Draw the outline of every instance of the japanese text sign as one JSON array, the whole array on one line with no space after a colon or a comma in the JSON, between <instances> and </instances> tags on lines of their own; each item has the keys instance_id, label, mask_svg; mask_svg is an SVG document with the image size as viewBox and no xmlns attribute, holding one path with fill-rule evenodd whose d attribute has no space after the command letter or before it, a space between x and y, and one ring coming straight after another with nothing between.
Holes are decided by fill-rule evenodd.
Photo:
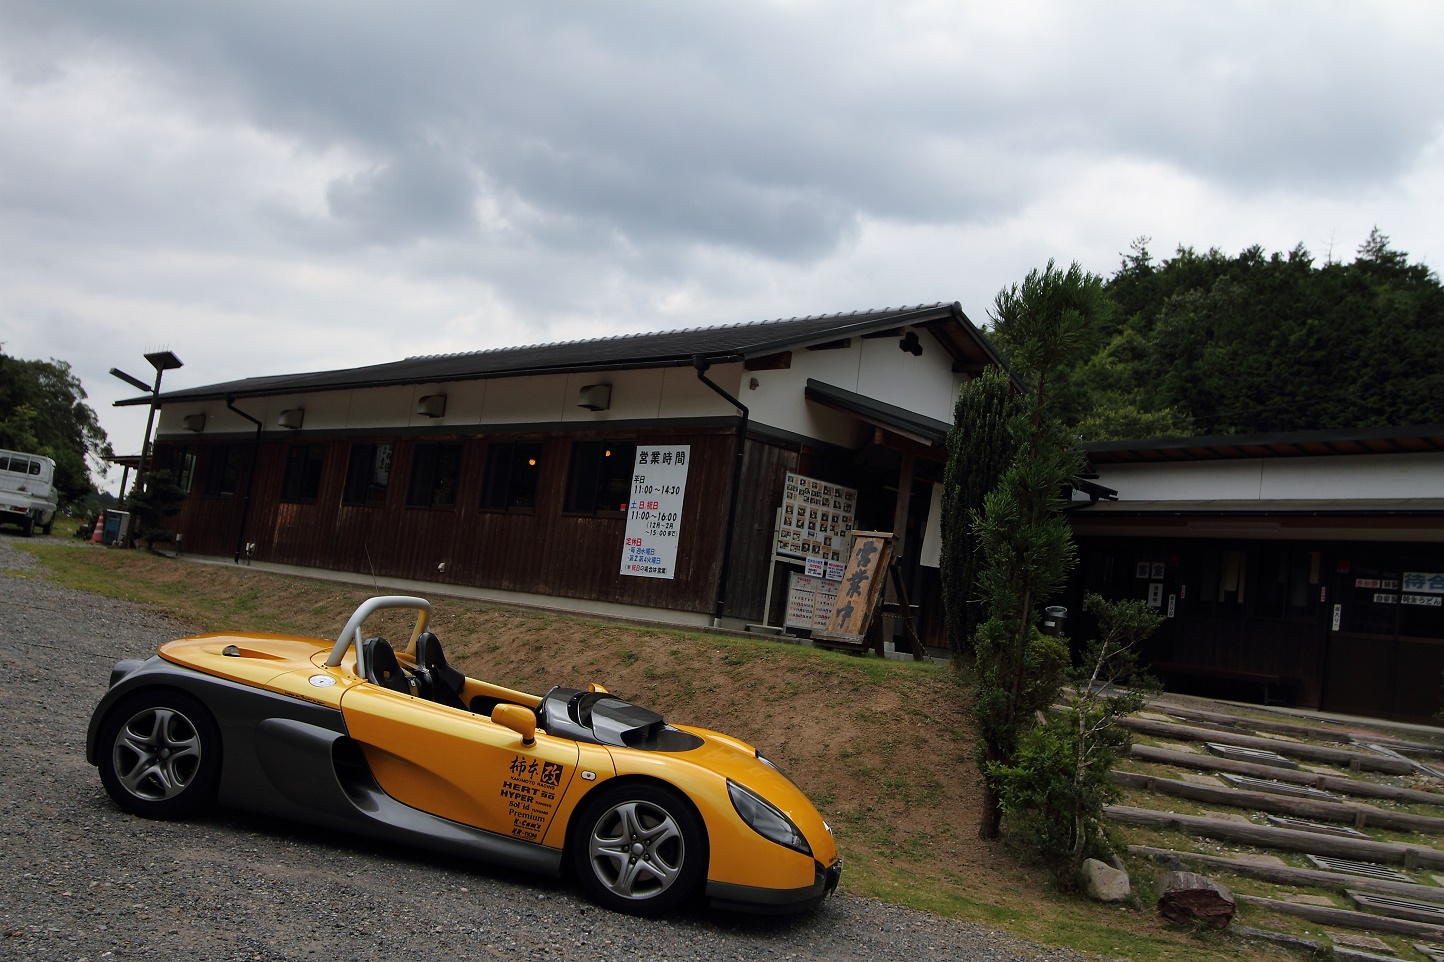
<instances>
[{"instance_id":1,"label":"japanese text sign","mask_svg":"<svg viewBox=\"0 0 1444 962\"><path fill-rule=\"evenodd\" d=\"M674 578L691 445L674 446L638 446L634 468L620 571L621 575L670 579Z\"/></svg>"}]
</instances>

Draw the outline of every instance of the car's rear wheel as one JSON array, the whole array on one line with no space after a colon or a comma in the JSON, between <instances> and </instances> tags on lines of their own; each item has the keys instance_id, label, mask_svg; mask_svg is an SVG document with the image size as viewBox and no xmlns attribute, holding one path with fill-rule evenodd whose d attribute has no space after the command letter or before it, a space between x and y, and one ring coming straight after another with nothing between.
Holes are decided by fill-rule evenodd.
<instances>
[{"instance_id":1,"label":"car's rear wheel","mask_svg":"<svg viewBox=\"0 0 1444 962\"><path fill-rule=\"evenodd\" d=\"M148 818L174 818L192 814L214 800L220 773L220 739L218 730L208 711L196 699L177 691L150 691L137 694L121 702L110 713L101 729L98 757L101 779L110 797L125 811Z\"/></svg>"},{"instance_id":2,"label":"car's rear wheel","mask_svg":"<svg viewBox=\"0 0 1444 962\"><path fill-rule=\"evenodd\" d=\"M616 911L637 915L655 915L674 908L696 891L706 870L708 855L705 827L692 805L675 790L656 784L632 783L597 789L577 814L571 847L573 867L584 890L597 903Z\"/></svg>"}]
</instances>

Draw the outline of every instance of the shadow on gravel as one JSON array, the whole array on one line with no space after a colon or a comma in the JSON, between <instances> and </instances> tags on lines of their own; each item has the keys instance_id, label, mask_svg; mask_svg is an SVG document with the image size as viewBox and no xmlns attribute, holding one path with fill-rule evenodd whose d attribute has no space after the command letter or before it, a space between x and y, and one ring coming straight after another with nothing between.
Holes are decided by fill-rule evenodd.
<instances>
[{"instance_id":1,"label":"shadow on gravel","mask_svg":"<svg viewBox=\"0 0 1444 962\"><path fill-rule=\"evenodd\" d=\"M568 874L558 878L495 867L488 864L339 831L227 809L216 809L183 822L166 822L180 830L184 824L213 835L232 835L236 844L250 845L253 838L262 838L274 845L298 846L312 850L318 869L332 865L338 853L372 860L376 883L389 887L393 885L393 870L403 865L452 875L456 885L474 890L493 886L506 891L497 894L519 902L545 897L571 901L587 911L607 912L589 901ZM750 938L788 937L815 919L817 914L761 915L712 909L701 895L670 915L648 921L655 924L710 929ZM132 817L111 809L118 818Z\"/></svg>"}]
</instances>

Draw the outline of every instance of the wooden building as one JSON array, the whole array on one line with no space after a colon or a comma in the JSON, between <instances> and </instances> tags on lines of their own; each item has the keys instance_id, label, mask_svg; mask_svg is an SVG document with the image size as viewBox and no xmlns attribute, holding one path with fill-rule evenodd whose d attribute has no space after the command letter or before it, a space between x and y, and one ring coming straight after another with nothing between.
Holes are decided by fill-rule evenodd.
<instances>
[{"instance_id":1,"label":"wooden building","mask_svg":"<svg viewBox=\"0 0 1444 962\"><path fill-rule=\"evenodd\" d=\"M1444 425L1364 430L1096 443L1084 446L1103 486L1117 490L1117 501L1079 502L1071 517L1081 561L1065 604L1077 614L1085 590L1116 598L1148 598L1167 618L1145 652L1156 673L1173 690L1282 702L1344 713L1431 722L1444 703ZM1086 638L1092 629L1086 615L1070 621L1071 634Z\"/></svg>"},{"instance_id":2,"label":"wooden building","mask_svg":"<svg viewBox=\"0 0 1444 962\"><path fill-rule=\"evenodd\" d=\"M498 599L586 608L684 624L780 622L797 556L774 562L789 474L855 493L846 521L856 528L897 531L931 643L942 647L936 569L919 563L934 482L940 482L945 440L960 383L997 359L958 304L939 304L407 359L360 368L253 378L161 394L155 464L172 467L189 493L174 526L186 554L224 556L482 589ZM673 524L675 560L622 572L639 448L686 452L685 492ZM823 531L837 528L838 512L824 513Z\"/></svg>"}]
</instances>

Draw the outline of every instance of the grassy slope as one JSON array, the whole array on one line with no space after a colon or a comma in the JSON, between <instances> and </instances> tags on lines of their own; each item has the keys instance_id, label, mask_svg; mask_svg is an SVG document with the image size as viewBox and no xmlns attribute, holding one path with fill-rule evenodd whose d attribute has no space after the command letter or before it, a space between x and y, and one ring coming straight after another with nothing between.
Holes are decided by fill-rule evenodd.
<instances>
[{"instance_id":1,"label":"grassy slope","mask_svg":"<svg viewBox=\"0 0 1444 962\"><path fill-rule=\"evenodd\" d=\"M663 713L672 721L714 728L751 741L788 771L832 822L848 862L843 890L945 915L999 926L1039 942L1134 959L1224 959L1237 955L1237 945L1165 927L1149 909L1109 907L1054 893L1045 875L1010 843L984 844L975 838L979 797L966 692L951 668L846 656L782 643L605 622L433 596L435 630L447 646L448 658L473 675L539 694L554 683L582 687L590 680ZM157 606L199 631L238 629L332 638L369 589L269 574L247 568L193 564L143 554L84 547L26 545L47 565L48 577L67 585ZM1273 957L1252 947L1253 958Z\"/></svg>"}]
</instances>

